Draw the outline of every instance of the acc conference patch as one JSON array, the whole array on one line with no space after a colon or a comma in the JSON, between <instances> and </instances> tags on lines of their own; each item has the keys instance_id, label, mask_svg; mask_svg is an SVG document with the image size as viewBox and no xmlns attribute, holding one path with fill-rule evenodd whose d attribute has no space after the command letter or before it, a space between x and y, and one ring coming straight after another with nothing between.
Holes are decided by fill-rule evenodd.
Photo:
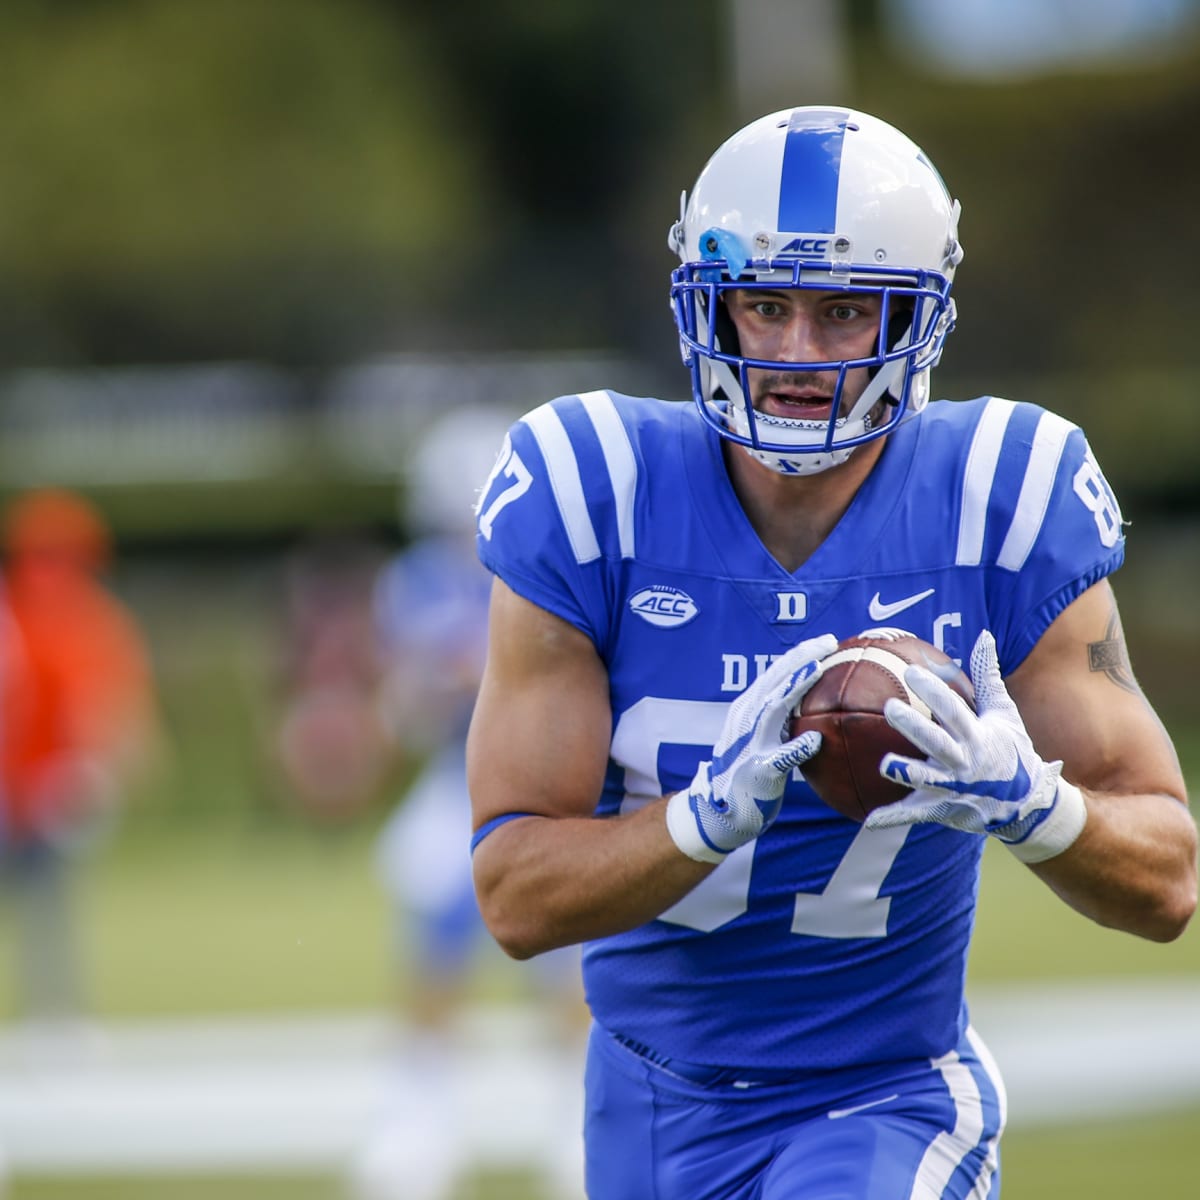
<instances>
[{"instance_id":1,"label":"acc conference patch","mask_svg":"<svg viewBox=\"0 0 1200 1200\"><path fill-rule=\"evenodd\" d=\"M681 626L692 620L699 612L698 606L688 594L679 589L662 585L655 585L636 592L628 601L630 609L649 623L657 627L668 628Z\"/></svg>"}]
</instances>

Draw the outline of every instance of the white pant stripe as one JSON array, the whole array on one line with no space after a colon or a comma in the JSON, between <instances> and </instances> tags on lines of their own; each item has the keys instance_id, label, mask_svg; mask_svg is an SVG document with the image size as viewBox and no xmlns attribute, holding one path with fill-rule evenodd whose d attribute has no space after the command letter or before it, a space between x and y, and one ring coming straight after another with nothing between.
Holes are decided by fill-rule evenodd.
<instances>
[{"instance_id":1,"label":"white pant stripe","mask_svg":"<svg viewBox=\"0 0 1200 1200\"><path fill-rule=\"evenodd\" d=\"M999 1123L995 1134L988 1140L986 1161L967 1200L987 1200L995 1173L999 1163L997 1147L1007 1121L1007 1094L999 1067L986 1044L973 1027L968 1027L966 1034L967 1040L994 1087L999 1111Z\"/></svg>"},{"instance_id":2,"label":"white pant stripe","mask_svg":"<svg viewBox=\"0 0 1200 1200\"><path fill-rule=\"evenodd\" d=\"M933 1061L934 1067L939 1070L955 1104L956 1122L952 1131L939 1133L929 1145L919 1165L909 1200L941 1200L951 1177L966 1155L977 1146L983 1131L982 1105L978 1088L969 1068L962 1063L956 1051Z\"/></svg>"},{"instance_id":3,"label":"white pant stripe","mask_svg":"<svg viewBox=\"0 0 1200 1200\"><path fill-rule=\"evenodd\" d=\"M977 1078L954 1050L931 1063L941 1074L957 1111L954 1129L937 1134L927 1149L917 1170L909 1200L942 1200L953 1175L967 1156L980 1147L985 1122L982 1096ZM967 1029L966 1039L977 1057L983 1073L994 1088L999 1109L999 1128L985 1141L986 1156L967 1195L969 1200L986 1200L998 1165L997 1144L1005 1122L1007 1103L1002 1079L988 1048L972 1027Z\"/></svg>"}]
</instances>

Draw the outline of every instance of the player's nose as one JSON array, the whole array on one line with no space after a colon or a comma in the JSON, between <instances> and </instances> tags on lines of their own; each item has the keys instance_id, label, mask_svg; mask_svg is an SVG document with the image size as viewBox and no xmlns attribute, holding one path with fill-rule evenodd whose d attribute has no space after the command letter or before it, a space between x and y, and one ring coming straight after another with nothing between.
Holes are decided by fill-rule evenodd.
<instances>
[{"instance_id":1,"label":"player's nose","mask_svg":"<svg viewBox=\"0 0 1200 1200\"><path fill-rule=\"evenodd\" d=\"M806 362L824 361L825 355L820 339L818 326L812 315L803 309L799 309L791 313L781 332L780 345L781 361Z\"/></svg>"}]
</instances>

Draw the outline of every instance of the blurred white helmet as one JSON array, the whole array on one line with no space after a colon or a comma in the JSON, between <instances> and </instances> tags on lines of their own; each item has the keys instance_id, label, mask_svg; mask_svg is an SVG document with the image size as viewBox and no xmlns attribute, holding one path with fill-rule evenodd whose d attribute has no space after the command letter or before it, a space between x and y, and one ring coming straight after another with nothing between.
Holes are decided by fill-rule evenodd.
<instances>
[{"instance_id":1,"label":"blurred white helmet","mask_svg":"<svg viewBox=\"0 0 1200 1200\"><path fill-rule=\"evenodd\" d=\"M438 418L423 433L405 473L402 516L414 536L443 535L473 535L475 527L474 506L515 416L502 406L469 405L449 410Z\"/></svg>"},{"instance_id":2,"label":"blurred white helmet","mask_svg":"<svg viewBox=\"0 0 1200 1200\"><path fill-rule=\"evenodd\" d=\"M704 418L725 437L745 446L761 461L784 474L811 474L845 461L856 446L890 432L907 414L919 411L929 400L929 374L956 319L950 284L963 252L956 233L960 207L950 196L935 167L909 138L878 118L846 108L800 107L761 117L725 141L708 162L669 233L668 243L683 264L672 273L671 300L685 365L691 369L694 398ZM726 290L758 288L877 293L883 309L875 353L852 361L776 362L743 357L721 296ZM749 400L748 371L836 372L833 410L827 420L790 419L756 412ZM866 390L848 411L842 411L842 391L848 369L866 367L872 374Z\"/></svg>"}]
</instances>

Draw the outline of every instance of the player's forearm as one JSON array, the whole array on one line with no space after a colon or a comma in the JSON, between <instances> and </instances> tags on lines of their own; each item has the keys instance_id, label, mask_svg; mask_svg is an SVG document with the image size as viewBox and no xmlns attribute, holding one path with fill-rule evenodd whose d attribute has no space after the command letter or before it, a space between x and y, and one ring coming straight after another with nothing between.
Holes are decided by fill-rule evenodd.
<instances>
[{"instance_id":1,"label":"player's forearm","mask_svg":"<svg viewBox=\"0 0 1200 1200\"><path fill-rule=\"evenodd\" d=\"M1030 868L1074 909L1100 924L1155 941L1168 942L1181 935L1197 905L1197 829L1185 805L1171 795L1119 795L1085 792L1088 820L1077 841L1062 854Z\"/></svg>"},{"instance_id":2,"label":"player's forearm","mask_svg":"<svg viewBox=\"0 0 1200 1200\"><path fill-rule=\"evenodd\" d=\"M616 818L523 818L509 822L481 841L474 856L474 875L481 912L494 938L508 954L521 960L557 947L630 930L652 920L692 890L713 868L685 857L672 842L665 825L665 802L655 802L635 813Z\"/></svg>"}]
</instances>

